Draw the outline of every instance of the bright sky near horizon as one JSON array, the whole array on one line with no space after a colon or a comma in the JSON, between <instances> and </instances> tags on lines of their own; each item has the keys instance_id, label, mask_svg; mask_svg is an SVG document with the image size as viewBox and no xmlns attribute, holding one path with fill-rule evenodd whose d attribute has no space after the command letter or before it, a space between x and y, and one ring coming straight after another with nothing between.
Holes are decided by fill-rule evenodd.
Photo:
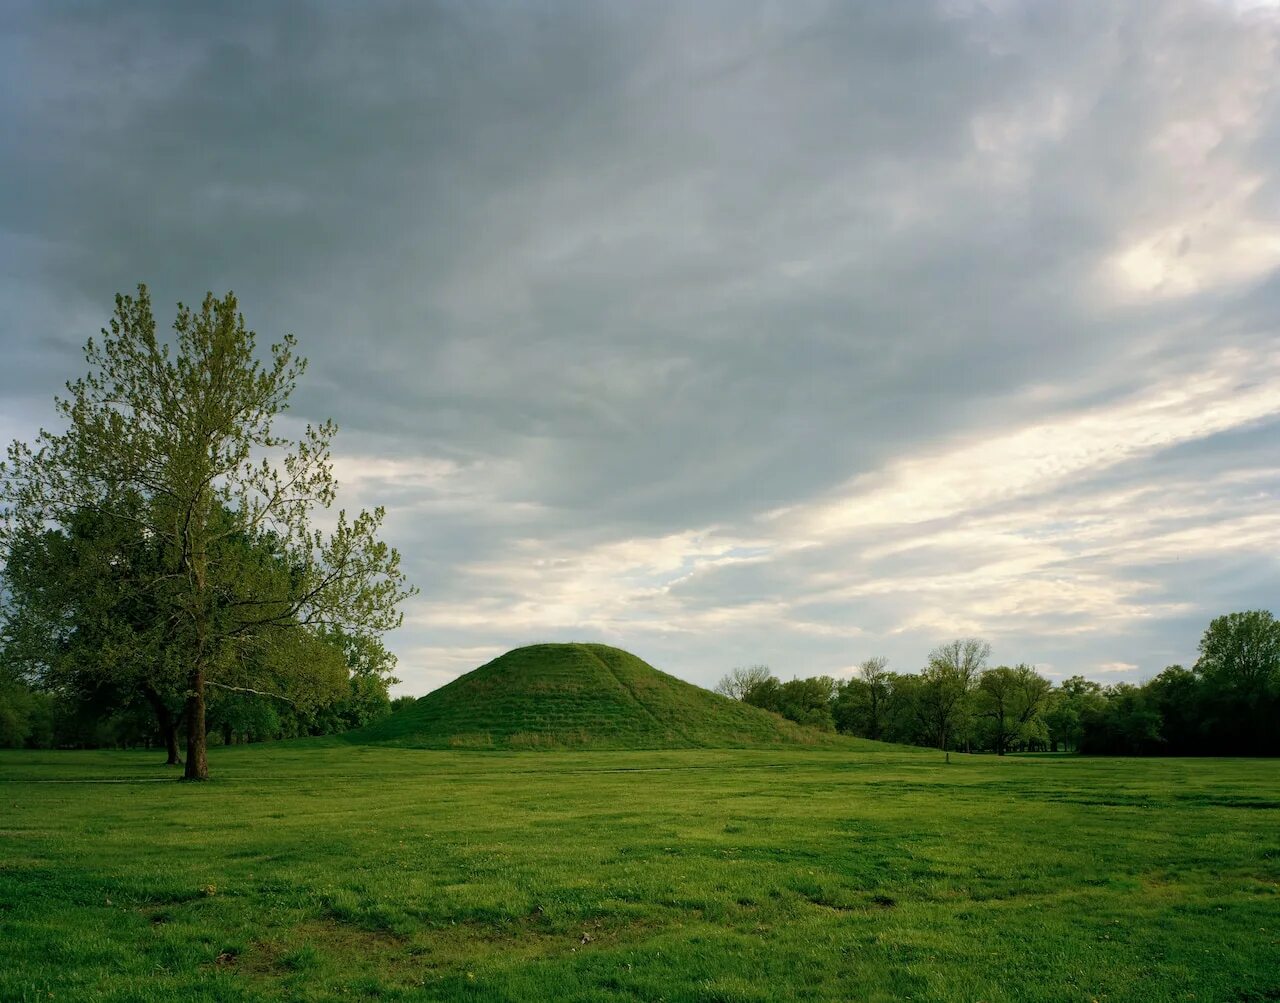
<instances>
[{"instance_id":1,"label":"bright sky near horizon","mask_svg":"<svg viewBox=\"0 0 1280 1003\"><path fill-rule=\"evenodd\" d=\"M163 324L177 301L233 289L264 344L291 330L312 362L290 421L335 417L342 504L389 506L386 534L422 590L390 644L400 657L401 692L421 693L519 643L602 639L705 686L736 665L766 662L781 676L843 673L871 654L916 671L933 645L964 634L989 639L996 663L1034 662L1049 675L1132 681L1191 660L1209 618L1234 609L1280 608L1280 16L1272 3L1173 0L1149 3L623 3L593 3L292 4L8 3L0 38L0 347L0 437L31 438L65 380L83 373L82 343L108 320L113 294L148 282Z\"/></svg>"}]
</instances>

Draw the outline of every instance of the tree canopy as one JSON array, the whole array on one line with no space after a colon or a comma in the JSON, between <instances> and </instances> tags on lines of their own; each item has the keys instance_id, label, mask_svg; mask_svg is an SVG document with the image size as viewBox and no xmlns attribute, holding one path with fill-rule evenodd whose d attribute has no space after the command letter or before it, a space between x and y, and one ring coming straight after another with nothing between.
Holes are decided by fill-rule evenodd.
<instances>
[{"instance_id":1,"label":"tree canopy","mask_svg":"<svg viewBox=\"0 0 1280 1003\"><path fill-rule=\"evenodd\" d=\"M96 645L111 645L123 622L144 625L122 648L119 663L173 668L185 707L188 779L206 778L206 689L257 690L263 682L288 686L294 697L331 684L337 674L301 654L315 651L316 631L335 630L375 637L400 625L400 604L415 591L405 580L398 553L378 538L385 511L337 512L327 533L313 525L313 518L337 499L330 452L335 423L307 424L292 437L280 433L278 421L307 366L290 335L271 345L264 363L233 295L207 296L197 311L179 304L171 340L160 340L145 285L133 296L118 296L110 326L85 346L88 374L67 384L67 395L54 400L62 431L41 430L33 445L14 441L0 472L5 507L1 531L9 580L30 570L23 556L52 530L77 541L74 556L106 591L98 610ZM124 560L130 573L112 576Z\"/></svg>"},{"instance_id":2,"label":"tree canopy","mask_svg":"<svg viewBox=\"0 0 1280 1003\"><path fill-rule=\"evenodd\" d=\"M934 648L920 673L891 672L883 658L866 659L840 682L823 676L781 682L767 671L743 688L741 670L723 680L723 692L742 692L739 698L797 721L862 737L908 744L993 752L1052 750L1117 755L1280 755L1280 623L1266 610L1231 613L1213 619L1199 643L1200 658L1192 669L1172 664L1141 685L1125 681L1108 685L1076 675L1055 684L1030 663L986 668L990 647L981 639L961 638ZM822 693L829 694L824 714Z\"/></svg>"}]
</instances>

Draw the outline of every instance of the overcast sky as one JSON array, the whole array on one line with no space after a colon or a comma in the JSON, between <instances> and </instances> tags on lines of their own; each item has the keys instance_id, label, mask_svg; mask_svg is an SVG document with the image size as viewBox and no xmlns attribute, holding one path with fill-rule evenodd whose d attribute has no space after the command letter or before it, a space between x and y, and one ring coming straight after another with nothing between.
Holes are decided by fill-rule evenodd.
<instances>
[{"instance_id":1,"label":"overcast sky","mask_svg":"<svg viewBox=\"0 0 1280 1003\"><path fill-rule=\"evenodd\" d=\"M292 416L336 419L340 502L389 506L386 534L422 591L389 644L400 655L401 692L422 693L520 643L602 639L705 686L736 665L765 662L781 677L842 672L874 653L914 672L935 644L969 634L990 640L995 663L1035 662L1050 676L1140 681L1172 662L1191 663L1209 618L1234 609L1280 608L1280 18L1268 5L1219 3L742 3L172 4L5 2L0 52L0 438L31 438L65 380L84 372L82 344L108 320L114 293L148 282L163 324L177 302L232 289L264 344L292 330L312 364Z\"/></svg>"}]
</instances>

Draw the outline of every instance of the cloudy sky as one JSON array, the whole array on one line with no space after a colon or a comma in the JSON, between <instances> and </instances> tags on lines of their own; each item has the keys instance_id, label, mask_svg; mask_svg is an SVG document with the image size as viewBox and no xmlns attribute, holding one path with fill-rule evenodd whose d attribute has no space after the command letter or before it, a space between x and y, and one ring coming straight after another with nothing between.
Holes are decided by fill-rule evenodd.
<instances>
[{"instance_id":1,"label":"cloudy sky","mask_svg":"<svg viewBox=\"0 0 1280 1003\"><path fill-rule=\"evenodd\" d=\"M973 2L867 4L696 2L217 5L47 3L5 3L0 50L0 438L31 438L64 380L83 372L82 343L107 321L113 294L148 282L164 323L174 302L232 289L264 343L292 330L312 364L293 418L336 418L342 502L389 506L387 534L422 590L390 644L401 658L402 692L421 693L521 642L598 638L685 678L709 685L732 666L764 661L782 676L843 672L873 653L915 671L935 644L965 634L989 639L996 662L1034 661L1049 675L1138 680L1193 657L1202 628L1220 612L1278 605L1280 548L1280 16L1266 4Z\"/></svg>"}]
</instances>

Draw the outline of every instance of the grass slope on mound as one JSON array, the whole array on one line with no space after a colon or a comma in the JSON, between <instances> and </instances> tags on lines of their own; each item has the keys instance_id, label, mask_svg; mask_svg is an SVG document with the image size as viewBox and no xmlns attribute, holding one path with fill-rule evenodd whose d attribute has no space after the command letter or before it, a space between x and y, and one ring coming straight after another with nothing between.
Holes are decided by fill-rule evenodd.
<instances>
[{"instance_id":1,"label":"grass slope on mound","mask_svg":"<svg viewBox=\"0 0 1280 1003\"><path fill-rule=\"evenodd\" d=\"M472 747L523 748L539 747L642 748L720 747L769 744L824 743L838 740L703 689L657 670L630 653L601 644L540 644L516 649L462 676L387 719L347 736L352 742L385 743L424 748Z\"/></svg>"}]
</instances>

